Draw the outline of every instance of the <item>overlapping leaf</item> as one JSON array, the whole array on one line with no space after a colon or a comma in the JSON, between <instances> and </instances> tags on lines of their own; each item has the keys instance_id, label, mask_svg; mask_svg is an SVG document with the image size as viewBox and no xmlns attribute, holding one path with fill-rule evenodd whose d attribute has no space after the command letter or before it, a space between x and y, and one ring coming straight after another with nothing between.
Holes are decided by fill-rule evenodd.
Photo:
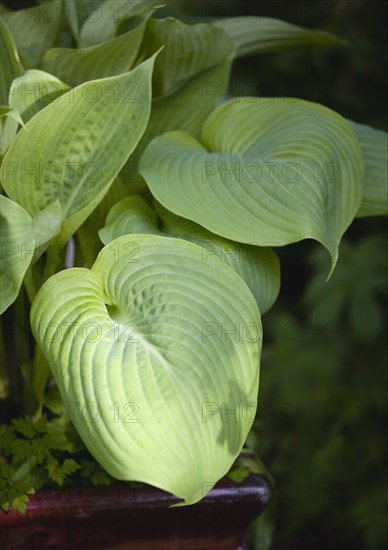
<instances>
[{"instance_id":1,"label":"overlapping leaf","mask_svg":"<svg viewBox=\"0 0 388 550\"><path fill-rule=\"evenodd\" d=\"M142 52L146 57L164 46L155 64L153 79L153 97L163 96L171 93L184 84L187 80L205 70L222 63L228 53L234 50L233 42L222 30L207 24L187 25L174 18L167 18L162 20L150 19L147 23Z\"/></svg>"},{"instance_id":2,"label":"overlapping leaf","mask_svg":"<svg viewBox=\"0 0 388 550\"><path fill-rule=\"evenodd\" d=\"M360 142L365 165L365 173L363 197L361 205L357 213L357 217L373 216L384 215L388 214L388 138L387 133L381 130L375 129L367 125L357 123L350 121L351 124L355 131Z\"/></svg>"},{"instance_id":3,"label":"overlapping leaf","mask_svg":"<svg viewBox=\"0 0 388 550\"><path fill-rule=\"evenodd\" d=\"M1 87L0 94L0 105L8 106L9 91L11 87L12 81L23 73L24 69L20 61L14 40L6 24L0 19L0 49L1 53L0 62L0 83Z\"/></svg>"},{"instance_id":4,"label":"overlapping leaf","mask_svg":"<svg viewBox=\"0 0 388 550\"><path fill-rule=\"evenodd\" d=\"M25 123L40 110L69 90L68 86L51 74L35 69L31 69L13 81L10 92L9 103L11 107L17 110Z\"/></svg>"},{"instance_id":5,"label":"overlapping leaf","mask_svg":"<svg viewBox=\"0 0 388 550\"><path fill-rule=\"evenodd\" d=\"M32 228L36 249L36 256L40 256L44 252L48 245L59 233L61 229L62 214L60 201L58 199L49 205L35 216L32 221Z\"/></svg>"},{"instance_id":6,"label":"overlapping leaf","mask_svg":"<svg viewBox=\"0 0 388 550\"><path fill-rule=\"evenodd\" d=\"M98 232L104 245L123 235L137 233L148 233L183 238L203 247L203 261L206 262L209 256L216 255L239 274L250 289L258 304L261 314L265 313L273 304L277 297L280 287L280 270L278 258L272 249L245 245L221 238L190 221L175 215L158 205L157 210L163 222L160 230L156 212L140 196L130 196L120 201L111 208L107 217L105 227Z\"/></svg>"},{"instance_id":7,"label":"overlapping leaf","mask_svg":"<svg viewBox=\"0 0 388 550\"><path fill-rule=\"evenodd\" d=\"M234 42L236 46L238 56L252 55L308 45L340 44L344 42L330 33L323 31L304 28L277 19L258 16L243 16L239 18L224 18L213 22L214 25L224 30Z\"/></svg>"},{"instance_id":8,"label":"overlapping leaf","mask_svg":"<svg viewBox=\"0 0 388 550\"><path fill-rule=\"evenodd\" d=\"M96 7L94 11L91 11L89 15L83 23L79 35L79 47L83 48L91 46L113 39L117 34L117 28L120 24L125 23L126 27L135 27L144 16L145 12L152 11L162 4L156 0L132 0L128 2L117 2L117 0L105 0L101 5ZM83 9L84 15L87 10Z\"/></svg>"},{"instance_id":9,"label":"overlapping leaf","mask_svg":"<svg viewBox=\"0 0 388 550\"><path fill-rule=\"evenodd\" d=\"M70 27L76 42L79 43L79 36L82 28L89 19L91 23L96 23L100 17L100 6L105 0L67 0L64 4L64 10L68 24Z\"/></svg>"},{"instance_id":10,"label":"overlapping leaf","mask_svg":"<svg viewBox=\"0 0 388 550\"><path fill-rule=\"evenodd\" d=\"M40 62L45 51L54 45L56 39L59 33L62 15L63 0L50 0L38 6L22 10L6 12L2 17L11 31L17 47L23 58L29 63L30 67L25 65L26 68L34 67L35 68L39 67Z\"/></svg>"},{"instance_id":11,"label":"overlapping leaf","mask_svg":"<svg viewBox=\"0 0 388 550\"><path fill-rule=\"evenodd\" d=\"M1 128L0 137L0 161L1 161L11 143L16 135L19 123L22 124L23 122L18 111L17 111L11 107L3 105L0 105L0 130ZM1 190L1 183L0 188Z\"/></svg>"},{"instance_id":12,"label":"overlapping leaf","mask_svg":"<svg viewBox=\"0 0 388 550\"><path fill-rule=\"evenodd\" d=\"M133 154L122 170L121 175L131 194L143 192L146 188L143 178L138 174L138 166L141 155L148 144L153 138L166 132L178 129L186 131L195 136L199 136L202 125L219 100L224 98L225 91L229 80L232 62L232 57L230 52L221 64L204 71L191 78L175 92L169 95L153 99L150 118L145 132Z\"/></svg>"},{"instance_id":13,"label":"overlapping leaf","mask_svg":"<svg viewBox=\"0 0 388 550\"><path fill-rule=\"evenodd\" d=\"M36 216L32 218L24 208L4 195L0 195L0 294L1 300L0 315L14 302L17 297L25 275L28 269L43 253L59 232L61 221L60 204L58 200L51 204Z\"/></svg>"},{"instance_id":14,"label":"overlapping leaf","mask_svg":"<svg viewBox=\"0 0 388 550\"><path fill-rule=\"evenodd\" d=\"M0 315L13 303L17 296L23 281L24 276L31 262L32 258L31 252L34 248L35 243L32 228L32 220L30 215L19 205L5 196L0 195L0 245L1 249L0 256L0 296L1 300L0 309Z\"/></svg>"},{"instance_id":15,"label":"overlapping leaf","mask_svg":"<svg viewBox=\"0 0 388 550\"><path fill-rule=\"evenodd\" d=\"M336 261L341 236L352 221L360 205L363 191L364 164L358 140L350 124L338 114L320 105L301 100L287 101L283 99L247 98L236 98L219 107L209 116L202 129L202 143L183 132L172 132L154 139L148 146L141 159L140 171L156 199L174 213L194 221L216 234L239 242L264 246L280 246L308 238L316 239L327 248L332 258L332 270Z\"/></svg>"},{"instance_id":16,"label":"overlapping leaf","mask_svg":"<svg viewBox=\"0 0 388 550\"><path fill-rule=\"evenodd\" d=\"M95 261L98 254L102 247L98 234L98 230L103 226L107 215L112 206L128 195L126 187L118 176L112 184L109 190L89 217L85 221L77 231L77 237L78 241L77 245L80 249L78 252L78 257L83 259L83 265L87 267L91 267Z\"/></svg>"},{"instance_id":17,"label":"overlapping leaf","mask_svg":"<svg viewBox=\"0 0 388 550\"><path fill-rule=\"evenodd\" d=\"M172 493L188 504L199 501L228 470L241 449L254 417L257 399L261 329L259 311L251 293L240 277L214 255L206 262L202 262L202 248L184 240L146 235L130 235L117 239L104 248L91 271L81 268L65 270L49 279L40 290L32 307L31 320L34 333L51 367L63 400L80 403L81 410L87 410L89 418L99 419L91 423L84 414L74 414L74 422L88 449L110 474L119 479L143 481Z\"/></svg>"},{"instance_id":18,"label":"overlapping leaf","mask_svg":"<svg viewBox=\"0 0 388 550\"><path fill-rule=\"evenodd\" d=\"M162 46L164 47L156 62L153 81L153 97L161 96L159 104L154 104L147 133L131 159L130 165L126 165L122 174L123 181L130 182L130 192L141 192L145 189L142 179L138 177L137 160L151 137L172 129L183 129L191 133L191 129L186 121L195 120L197 131L205 117L212 109L217 98L221 95L225 96L228 84L228 73L235 51L234 43L225 33L211 25L187 25L173 18L169 18L162 20L148 20L142 47L139 54L140 58L146 57ZM56 74L67 82L79 82L82 74L82 80L104 75L95 73L101 69L100 64L104 64L105 74L112 74L117 63L119 69L123 70L120 64L120 57L109 55L110 62L106 64L108 44L100 44L92 48L70 51L56 50L49 53L45 61L45 69ZM108 38L112 44L119 43L126 47L121 35L113 40L115 26L120 18L137 21L142 15L142 10L155 6L154 2L141 2L120 6L108 1L99 6L82 27L80 43L84 45L90 45ZM189 81L202 97L186 106L183 101L193 99ZM143 27L140 25L129 33L133 37ZM77 68L80 59L86 64L87 69ZM315 35L313 31L303 31L302 36ZM246 30L237 25L238 31L245 36ZM200 91L198 87L200 73L203 75ZM286 26L289 37L290 31L285 23L280 22L280 26ZM170 95L176 89L176 98Z\"/></svg>"},{"instance_id":19,"label":"overlapping leaf","mask_svg":"<svg viewBox=\"0 0 388 550\"><path fill-rule=\"evenodd\" d=\"M199 135L203 123L220 99L225 99L235 50L233 43L220 30L204 25L190 26L170 18L163 20L150 20L147 25L147 30L141 51L142 55L152 52L162 43L164 47L160 54L163 58L158 69L160 75L166 70L165 76L160 83L154 77L153 88L153 99L150 119L145 133L129 162L125 166L121 174L122 179L128 186L131 194L143 192L145 188L144 180L138 175L138 164L140 156L151 139L168 131L180 129L188 132L195 136ZM182 62L182 51L186 52L192 63L186 65ZM209 47L206 47L205 37L209 42ZM218 47L212 47L217 43Z\"/></svg>"},{"instance_id":20,"label":"overlapping leaf","mask_svg":"<svg viewBox=\"0 0 388 550\"><path fill-rule=\"evenodd\" d=\"M136 19L136 26L124 34L108 41L91 47L74 49L68 48L54 48L47 51L44 57L42 66L44 70L55 75L72 87L86 81L104 77L118 75L131 69L138 54L144 32L147 19L152 12L147 11ZM128 85L126 98L128 102L136 100L136 89ZM114 87L111 94L115 93Z\"/></svg>"},{"instance_id":21,"label":"overlapping leaf","mask_svg":"<svg viewBox=\"0 0 388 550\"><path fill-rule=\"evenodd\" d=\"M63 221L59 240L62 244L81 224L93 210L108 190L115 177L137 144L145 129L149 117L151 98L151 76L154 59L152 57L132 71L119 76L86 83L65 94L36 114L18 134L6 154L1 169L1 180L7 194L25 208L33 217L56 199L60 199ZM127 85L135 82L138 90L136 102L125 103ZM116 89L117 96L112 95L112 87Z\"/></svg>"}]
</instances>

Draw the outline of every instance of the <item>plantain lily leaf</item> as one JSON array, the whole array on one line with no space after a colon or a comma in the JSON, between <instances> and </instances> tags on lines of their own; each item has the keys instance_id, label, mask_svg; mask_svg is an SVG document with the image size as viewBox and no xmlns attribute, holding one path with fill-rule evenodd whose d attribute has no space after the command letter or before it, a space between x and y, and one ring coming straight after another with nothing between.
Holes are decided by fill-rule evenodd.
<instances>
[{"instance_id":1,"label":"plantain lily leaf","mask_svg":"<svg viewBox=\"0 0 388 550\"><path fill-rule=\"evenodd\" d=\"M348 122L339 115L324 106L301 100L250 98L237 98L218 107L207 119L202 129L202 143L183 132L172 132L156 138L147 147L140 161L140 170L155 198L170 211L198 223L213 233L239 242L261 246L281 246L307 238L315 239L324 245L330 253L333 270L337 257L339 240L358 210L362 198L364 169L361 151L356 135Z\"/></svg>"},{"instance_id":2,"label":"plantain lily leaf","mask_svg":"<svg viewBox=\"0 0 388 550\"><path fill-rule=\"evenodd\" d=\"M139 22L144 18L144 13L148 11L151 13L161 4L156 0L132 0L129 2L117 2L117 0L107 0L90 13L90 14L84 22L81 29L79 39L79 47L84 48L108 41L114 38L117 34L117 26L124 21L127 28L137 26Z\"/></svg>"},{"instance_id":3,"label":"plantain lily leaf","mask_svg":"<svg viewBox=\"0 0 388 550\"><path fill-rule=\"evenodd\" d=\"M197 74L222 63L229 52L235 52L233 42L222 30L207 24L188 25L174 18L170 17L162 20L149 19L147 23L142 50L143 55L147 57L164 46L156 62L153 77L153 97L163 96L171 93L181 86L189 79Z\"/></svg>"},{"instance_id":4,"label":"plantain lily leaf","mask_svg":"<svg viewBox=\"0 0 388 550\"><path fill-rule=\"evenodd\" d=\"M145 133L129 162L125 165L121 175L131 194L143 193L146 188L144 181L138 173L138 165L140 157L149 141L156 136L171 130L181 129L198 136L204 121L213 109L217 101L226 94L232 62L235 54L234 44L223 32L209 25L187 25L173 18L161 20L148 20L140 56L147 56L160 46L164 46L155 64L153 83L153 98L150 120ZM181 51L190 59L190 63L183 62Z\"/></svg>"},{"instance_id":5,"label":"plantain lily leaf","mask_svg":"<svg viewBox=\"0 0 388 550\"><path fill-rule=\"evenodd\" d=\"M24 126L24 123L20 115L19 111L11 106L0 106L0 118L8 118L13 120L18 124Z\"/></svg>"},{"instance_id":6,"label":"plantain lily leaf","mask_svg":"<svg viewBox=\"0 0 388 550\"><path fill-rule=\"evenodd\" d=\"M67 0L64 4L65 13L69 24L75 38L79 42L80 29L89 21L96 25L101 17L101 5L105 0ZM100 27L97 31L101 31Z\"/></svg>"},{"instance_id":7,"label":"plantain lily leaf","mask_svg":"<svg viewBox=\"0 0 388 550\"><path fill-rule=\"evenodd\" d=\"M15 79L12 83L9 100L9 105L18 111L24 122L28 122L36 113L62 95L68 91L70 88L54 76L43 71L33 69L27 71L21 76Z\"/></svg>"},{"instance_id":8,"label":"plantain lily leaf","mask_svg":"<svg viewBox=\"0 0 388 550\"><path fill-rule=\"evenodd\" d=\"M42 66L44 70L55 75L68 84L72 86L94 79L117 75L130 70L134 64L141 44L147 19L152 12L148 11L141 17L137 18L137 26L124 34L107 42L86 48L73 49L67 48L55 48L48 50L44 57ZM136 86L127 86L126 102L136 101ZM116 91L112 89L112 95Z\"/></svg>"},{"instance_id":9,"label":"plantain lily leaf","mask_svg":"<svg viewBox=\"0 0 388 550\"><path fill-rule=\"evenodd\" d=\"M19 124L24 125L24 123L20 116L19 112L11 107L7 106L0 105L0 127L1 131L0 136L0 159L1 161L6 152L9 146L12 142L16 135Z\"/></svg>"},{"instance_id":10,"label":"plantain lily leaf","mask_svg":"<svg viewBox=\"0 0 388 550\"><path fill-rule=\"evenodd\" d=\"M308 45L342 44L346 43L328 32L303 28L277 19L258 16L245 16L239 19L235 17L216 20L212 24L219 28L223 29L233 41L237 49L237 56L242 56L253 55Z\"/></svg>"},{"instance_id":11,"label":"plantain lily leaf","mask_svg":"<svg viewBox=\"0 0 388 550\"><path fill-rule=\"evenodd\" d=\"M67 12L70 4L70 14L71 12L71 0L67 0L63 2L63 8L61 16L59 31L55 39L54 43L49 46L52 47L60 47L71 48L76 45L76 41L73 32L73 20L69 20Z\"/></svg>"},{"instance_id":12,"label":"plantain lily leaf","mask_svg":"<svg viewBox=\"0 0 388 550\"><path fill-rule=\"evenodd\" d=\"M1 53L0 62L0 83L1 87L0 96L0 104L4 106L8 106L8 99L11 86L13 80L24 72L24 69L20 61L14 40L6 24L0 19L0 49Z\"/></svg>"},{"instance_id":13,"label":"plantain lily leaf","mask_svg":"<svg viewBox=\"0 0 388 550\"><path fill-rule=\"evenodd\" d=\"M239 244L229 240L221 238L190 221L175 215L158 205L157 211L163 222L161 230L158 226L157 214L145 201L141 196L131 196L122 200L113 206L109 212L106 221L106 226L98 232L103 243L107 244L120 236L135 233L146 233L177 237L191 241L203 248L203 261L206 262L209 256L216 255L239 274L250 289L256 300L262 315L269 310L277 298L280 288L280 267L278 258L272 249Z\"/></svg>"},{"instance_id":14,"label":"plantain lily leaf","mask_svg":"<svg viewBox=\"0 0 388 550\"><path fill-rule=\"evenodd\" d=\"M19 51L32 67L38 67L45 51L53 45L59 32L63 5L63 0L50 0L38 6L22 10L8 12L1 17L7 24L13 36Z\"/></svg>"},{"instance_id":15,"label":"plantain lily leaf","mask_svg":"<svg viewBox=\"0 0 388 550\"><path fill-rule=\"evenodd\" d=\"M18 122L10 113L16 114L10 107L6 106L0 106L0 161L2 160L10 144L11 144L17 133L18 126ZM1 184L0 189L1 191Z\"/></svg>"},{"instance_id":16,"label":"plantain lily leaf","mask_svg":"<svg viewBox=\"0 0 388 550\"><path fill-rule=\"evenodd\" d=\"M35 260L42 254L53 239L59 234L61 227L62 214L60 201L56 200L33 218L32 223L32 229L34 237L36 250L35 251Z\"/></svg>"},{"instance_id":17,"label":"plantain lily leaf","mask_svg":"<svg viewBox=\"0 0 388 550\"><path fill-rule=\"evenodd\" d=\"M217 103L225 97L230 75L233 57L233 49L227 51L223 62L192 77L175 92L166 96L154 98L152 102L151 113L148 125L142 138L133 154L122 170L121 177L128 186L131 195L143 192L146 188L143 178L138 174L138 164L142 153L149 142L155 137L169 131L178 129L186 131L195 136L199 136L202 125Z\"/></svg>"},{"instance_id":18,"label":"plantain lily leaf","mask_svg":"<svg viewBox=\"0 0 388 550\"><path fill-rule=\"evenodd\" d=\"M32 228L32 221L30 215L19 205L5 196L0 195L0 243L1 247L0 262L0 297L1 299L0 310L1 315L16 299L23 281L24 276L31 262L32 257L31 252L34 248L35 244Z\"/></svg>"},{"instance_id":19,"label":"plantain lily leaf","mask_svg":"<svg viewBox=\"0 0 388 550\"><path fill-rule=\"evenodd\" d=\"M134 234L150 234L163 235L163 231L159 229L157 212L150 206L147 203L142 196L133 195L125 198L116 203L109 211L106 219L105 226L99 230L99 237L105 246L117 238L125 235Z\"/></svg>"},{"instance_id":20,"label":"plantain lily leaf","mask_svg":"<svg viewBox=\"0 0 388 550\"><path fill-rule=\"evenodd\" d=\"M98 236L98 231L104 224L107 215L112 206L128 195L127 188L118 176L112 184L107 193L92 213L77 231L77 236L79 241L78 245L81 249L81 255L87 267L91 267L95 261L102 247L101 242Z\"/></svg>"},{"instance_id":21,"label":"plantain lily leaf","mask_svg":"<svg viewBox=\"0 0 388 550\"><path fill-rule=\"evenodd\" d=\"M78 44L80 30L81 26L85 19L88 15L89 11L94 11L96 7L95 3L92 9L84 4L83 0L69 0L64 3L65 22L66 21L69 29L70 29L75 40Z\"/></svg>"},{"instance_id":22,"label":"plantain lily leaf","mask_svg":"<svg viewBox=\"0 0 388 550\"><path fill-rule=\"evenodd\" d=\"M4 158L1 170L1 178L3 186L9 196L25 208L33 217L55 200L60 199L63 224L57 243L63 244L77 229L97 205L108 190L115 177L137 144L145 129L149 117L151 100L151 77L154 58L150 58L129 73L84 84L65 94L36 114L17 135ZM134 83L138 88L137 102L125 103L128 84ZM114 87L118 97L111 93Z\"/></svg>"},{"instance_id":23,"label":"plantain lily leaf","mask_svg":"<svg viewBox=\"0 0 388 550\"><path fill-rule=\"evenodd\" d=\"M72 419L86 446L109 474L118 479L140 481L156 486L184 500L183 505L199 501L229 469L241 449L252 423L257 400L261 338L261 322L258 308L252 294L239 276L216 256L202 262L202 248L183 240L147 235L129 235L115 240L103 249L91 271L83 268L68 269L50 278L40 289L32 306L31 323L35 335L50 365L63 400L80 404Z\"/></svg>"},{"instance_id":24,"label":"plantain lily leaf","mask_svg":"<svg viewBox=\"0 0 388 550\"><path fill-rule=\"evenodd\" d=\"M365 165L365 175L363 199L360 207L357 213L357 217L373 216L384 215L388 215L388 162L387 158L388 142L388 137L387 133L381 130L375 129L370 126L349 121L354 129L360 142Z\"/></svg>"},{"instance_id":25,"label":"plantain lily leaf","mask_svg":"<svg viewBox=\"0 0 388 550\"><path fill-rule=\"evenodd\" d=\"M188 81L175 92L167 96L155 98L152 103L152 110L149 125L145 134L150 142L150 136L155 137L169 131L178 129L183 130L195 136L199 136L204 122L220 100L224 99L230 76L233 56L233 52L229 51L221 63L196 75Z\"/></svg>"}]
</instances>

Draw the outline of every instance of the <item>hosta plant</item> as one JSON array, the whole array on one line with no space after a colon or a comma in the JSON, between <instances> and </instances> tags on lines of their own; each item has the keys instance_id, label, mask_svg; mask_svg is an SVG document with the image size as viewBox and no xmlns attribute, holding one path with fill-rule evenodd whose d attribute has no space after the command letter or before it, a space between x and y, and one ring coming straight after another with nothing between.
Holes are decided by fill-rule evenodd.
<instances>
[{"instance_id":1,"label":"hosta plant","mask_svg":"<svg viewBox=\"0 0 388 550\"><path fill-rule=\"evenodd\" d=\"M144 482L174 494L181 505L197 503L233 466L245 442L256 412L262 339L261 317L275 302L280 288L280 268L276 248L305 239L315 239L326 249L328 278L336 267L342 236L355 217L387 214L385 133L346 119L323 105L293 98L224 97L235 58L294 46L340 44L336 37L274 20L243 18L192 24L158 16L159 4L151 1L121 2L67 2L52 0L22 12L3 9L1 19L1 260L0 267L2 330L0 389L3 416L0 474L4 510L11 504L23 508L26 493L54 481L59 484L76 472L100 468L94 479ZM99 464L76 458L83 444ZM20 481L19 501L9 497L7 486Z\"/></svg>"}]
</instances>

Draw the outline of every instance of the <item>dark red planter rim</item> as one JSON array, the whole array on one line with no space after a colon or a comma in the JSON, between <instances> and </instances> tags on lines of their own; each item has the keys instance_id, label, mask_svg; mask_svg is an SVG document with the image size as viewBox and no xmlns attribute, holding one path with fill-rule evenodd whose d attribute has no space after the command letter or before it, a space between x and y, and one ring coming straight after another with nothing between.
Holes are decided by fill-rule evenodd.
<instances>
[{"instance_id":1,"label":"dark red planter rim","mask_svg":"<svg viewBox=\"0 0 388 550\"><path fill-rule=\"evenodd\" d=\"M243 533L251 521L263 511L269 502L270 490L266 479L259 475L250 475L240 484L224 478L198 504L176 508L169 508L178 500L171 495L150 486L135 488L121 482L112 486L44 491L30 496L26 516L12 510L7 513L0 513L0 547L5 550L38 549L92 548L96 549L139 550L152 548L156 550L179 549L235 549L242 548Z\"/></svg>"}]
</instances>

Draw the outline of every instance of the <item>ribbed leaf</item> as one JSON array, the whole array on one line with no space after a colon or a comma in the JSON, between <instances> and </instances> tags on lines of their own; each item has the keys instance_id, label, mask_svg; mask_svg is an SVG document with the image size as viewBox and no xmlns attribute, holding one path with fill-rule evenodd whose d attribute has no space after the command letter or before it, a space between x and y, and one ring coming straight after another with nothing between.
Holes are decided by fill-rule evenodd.
<instances>
[{"instance_id":1,"label":"ribbed leaf","mask_svg":"<svg viewBox=\"0 0 388 550\"><path fill-rule=\"evenodd\" d=\"M98 19L101 17L100 6L105 0L67 0L64 4L64 9L68 23L78 44L80 31L83 25L90 19L92 23L97 23Z\"/></svg>"},{"instance_id":2,"label":"ribbed leaf","mask_svg":"<svg viewBox=\"0 0 388 550\"><path fill-rule=\"evenodd\" d=\"M145 201L141 196L130 196L120 201L111 208L106 220L106 226L98 232L104 245L125 234L147 233L182 238L194 243L203 248L203 261L206 262L209 256L216 255L239 274L250 289L258 305L262 315L272 306L276 299L280 288L280 269L278 257L272 249L245 245L221 238L189 220L176 216L159 205L157 207L158 214L162 220L162 225L160 230L156 213Z\"/></svg>"},{"instance_id":3,"label":"ribbed leaf","mask_svg":"<svg viewBox=\"0 0 388 550\"><path fill-rule=\"evenodd\" d=\"M110 210L106 218L105 226L99 230L99 237L105 246L117 238L125 235L134 234L155 234L163 235L163 231L158 228L158 217L156 211L150 206L146 202L142 196L133 195L125 198L116 203Z\"/></svg>"},{"instance_id":4,"label":"ribbed leaf","mask_svg":"<svg viewBox=\"0 0 388 550\"><path fill-rule=\"evenodd\" d=\"M17 78L12 82L12 86L10 91L9 104L19 112L24 122L28 122L35 114L69 90L68 86L51 74L39 70L33 69L27 71L21 76Z\"/></svg>"},{"instance_id":5,"label":"ribbed leaf","mask_svg":"<svg viewBox=\"0 0 388 550\"><path fill-rule=\"evenodd\" d=\"M0 19L0 50L1 54L0 59L0 83L1 87L0 94L0 105L8 106L9 91L11 87L12 81L24 72L24 70L19 58L15 43L11 34L6 24Z\"/></svg>"},{"instance_id":6,"label":"ribbed leaf","mask_svg":"<svg viewBox=\"0 0 388 550\"><path fill-rule=\"evenodd\" d=\"M245 56L258 54L308 45L343 44L344 42L328 32L303 28L277 19L254 16L246 16L239 18L226 18L212 22L214 25L224 30L236 45L238 56Z\"/></svg>"},{"instance_id":7,"label":"ribbed leaf","mask_svg":"<svg viewBox=\"0 0 388 550\"><path fill-rule=\"evenodd\" d=\"M95 261L97 256L101 249L102 245L98 235L98 231L104 224L107 215L111 207L119 201L128 195L127 189L119 177L117 177L112 184L109 190L89 217L85 221L77 231L77 236L79 241L78 245L81 247L81 256L83 257L86 267L91 267Z\"/></svg>"},{"instance_id":8,"label":"ribbed leaf","mask_svg":"<svg viewBox=\"0 0 388 550\"><path fill-rule=\"evenodd\" d=\"M125 21L126 26L138 26L139 22L143 19L145 13L148 9L151 13L162 3L155 0L133 0L126 2L119 2L116 0L106 0L93 11L92 10L82 25L79 38L79 47L83 48L95 45L112 39L116 36L119 23Z\"/></svg>"},{"instance_id":9,"label":"ribbed leaf","mask_svg":"<svg viewBox=\"0 0 388 550\"><path fill-rule=\"evenodd\" d=\"M164 47L157 59L153 76L153 97L157 97L172 93L189 79L199 73L222 63L228 53L234 51L234 44L222 30L207 24L188 25L174 18L167 18L162 20L150 19L147 23L142 50L143 55L147 56Z\"/></svg>"},{"instance_id":10,"label":"ribbed leaf","mask_svg":"<svg viewBox=\"0 0 388 550\"><path fill-rule=\"evenodd\" d=\"M31 251L33 251L35 243L32 228L32 221L30 215L19 205L5 196L0 195L0 294L1 301L0 308L1 315L16 299L23 281L24 276L31 262L32 258Z\"/></svg>"},{"instance_id":11,"label":"ribbed leaf","mask_svg":"<svg viewBox=\"0 0 388 550\"><path fill-rule=\"evenodd\" d=\"M184 240L144 235L132 235L119 238L103 249L91 271L82 268L68 269L50 278L40 290L32 306L31 321L34 333L50 365L64 401L81 403L74 415L74 422L88 449L109 473L118 479L142 481L172 493L188 504L198 501L227 472L241 449L253 420L257 397L261 340L261 326L259 312L253 296L240 277L216 256L202 262L202 248Z\"/></svg>"},{"instance_id":12,"label":"ribbed leaf","mask_svg":"<svg viewBox=\"0 0 388 550\"><path fill-rule=\"evenodd\" d=\"M195 136L199 136L203 123L219 101L224 99L225 91L228 85L232 63L233 52L229 50L222 62L215 66L200 73L189 80L175 92L167 96L153 99L150 122L144 137L155 137L169 131L178 129L183 130Z\"/></svg>"},{"instance_id":13,"label":"ribbed leaf","mask_svg":"<svg viewBox=\"0 0 388 550\"><path fill-rule=\"evenodd\" d=\"M169 131L178 129L186 131L195 136L199 136L202 125L217 103L222 96L229 80L232 62L231 55L227 55L223 63L204 71L192 78L176 91L170 95L153 99L150 118L145 133L131 157L124 167L120 175L128 187L131 194L143 192L147 188L143 179L138 172L138 166L141 155L148 144L153 138Z\"/></svg>"},{"instance_id":14,"label":"ribbed leaf","mask_svg":"<svg viewBox=\"0 0 388 550\"><path fill-rule=\"evenodd\" d=\"M144 33L146 20L152 12L147 12L137 19L137 26L131 30L107 42L90 47L77 49L65 48L54 48L47 51L44 57L42 66L44 70L55 75L72 87L87 81L103 77L118 75L131 69L138 54ZM135 88L128 86L127 91L127 101L134 100L136 92Z\"/></svg>"},{"instance_id":15,"label":"ribbed leaf","mask_svg":"<svg viewBox=\"0 0 388 550\"><path fill-rule=\"evenodd\" d=\"M58 34L60 26L62 13L63 0L50 0L38 6L22 10L8 12L2 16L13 36L19 51L32 67L38 67L45 51L53 45Z\"/></svg>"},{"instance_id":16,"label":"ribbed leaf","mask_svg":"<svg viewBox=\"0 0 388 550\"><path fill-rule=\"evenodd\" d=\"M1 161L11 143L16 135L19 123L23 123L18 112L14 109L8 106L0 105L0 130L1 128L0 137L0 161ZM1 190L1 184L0 187Z\"/></svg>"},{"instance_id":17,"label":"ribbed leaf","mask_svg":"<svg viewBox=\"0 0 388 550\"><path fill-rule=\"evenodd\" d=\"M80 29L83 22L83 14L86 18L88 14L88 9L86 9L81 12L83 1L84 0L69 0L64 3L64 9L65 19L69 28L70 29L76 43L78 43ZM94 9L90 10L94 12Z\"/></svg>"},{"instance_id":18,"label":"ribbed leaf","mask_svg":"<svg viewBox=\"0 0 388 550\"><path fill-rule=\"evenodd\" d=\"M32 229L34 237L36 249L35 254L36 259L44 252L49 244L59 233L61 228L62 214L60 201L56 200L33 218L32 223Z\"/></svg>"},{"instance_id":19,"label":"ribbed leaf","mask_svg":"<svg viewBox=\"0 0 388 550\"><path fill-rule=\"evenodd\" d=\"M0 109L0 118L7 118L12 119L19 124L23 126L24 126L24 123L20 115L19 111L11 106L2 106L1 104Z\"/></svg>"},{"instance_id":20,"label":"ribbed leaf","mask_svg":"<svg viewBox=\"0 0 388 550\"><path fill-rule=\"evenodd\" d=\"M373 216L384 215L388 214L388 134L381 130L375 129L369 126L350 121L350 122L356 133L360 143L365 164L365 173L363 197L361 205L357 213L357 217Z\"/></svg>"},{"instance_id":21,"label":"ribbed leaf","mask_svg":"<svg viewBox=\"0 0 388 550\"><path fill-rule=\"evenodd\" d=\"M5 156L1 169L1 179L7 194L24 207L33 217L56 199L60 200L64 222L59 239L62 243L78 228L106 193L115 177L137 144L145 129L149 117L151 98L151 76L154 59L149 59L129 73L84 84L65 94L35 115L17 135ZM135 102L125 102L127 87L134 83L138 91ZM112 87L116 90L117 96L112 93Z\"/></svg>"},{"instance_id":22,"label":"ribbed leaf","mask_svg":"<svg viewBox=\"0 0 388 550\"><path fill-rule=\"evenodd\" d=\"M239 242L261 246L280 246L308 238L316 239L327 248L331 255L333 270L337 257L338 245L342 235L356 214L362 199L364 170L361 151L356 135L348 122L336 113L320 105L301 100L287 101L283 99L237 98L219 107L209 116L202 129L202 144L184 132L172 132L154 139L144 152L140 164L140 172L157 200L174 213L194 221L216 234Z\"/></svg>"},{"instance_id":23,"label":"ribbed leaf","mask_svg":"<svg viewBox=\"0 0 388 550\"><path fill-rule=\"evenodd\" d=\"M172 18L161 20L149 20L139 56L147 56L157 48L163 46L155 66L153 84L153 99L150 119L145 133L129 162L125 166L121 175L131 194L142 193L146 187L138 172L139 159L146 146L152 138L170 130L181 129L197 136L205 119L214 108L219 98L225 95L235 50L233 43L223 32L209 25L187 25Z\"/></svg>"}]
</instances>

